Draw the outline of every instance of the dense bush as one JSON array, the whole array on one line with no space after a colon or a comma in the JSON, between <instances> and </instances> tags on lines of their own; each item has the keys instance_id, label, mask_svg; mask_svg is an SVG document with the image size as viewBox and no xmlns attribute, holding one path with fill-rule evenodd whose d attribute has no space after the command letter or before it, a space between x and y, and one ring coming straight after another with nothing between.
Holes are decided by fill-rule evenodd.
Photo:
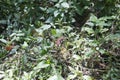
<instances>
[{"instance_id":1,"label":"dense bush","mask_svg":"<svg viewBox=\"0 0 120 80\"><path fill-rule=\"evenodd\" d=\"M65 80L100 80L102 79L107 80L111 80L115 79L116 80L120 79L119 74L120 64L119 60L120 54L119 52L120 44L119 45L120 39L120 9L119 0L61 0L30 0L32 1L26 0L1 0L0 3L0 42L0 79L7 80Z\"/></svg>"}]
</instances>

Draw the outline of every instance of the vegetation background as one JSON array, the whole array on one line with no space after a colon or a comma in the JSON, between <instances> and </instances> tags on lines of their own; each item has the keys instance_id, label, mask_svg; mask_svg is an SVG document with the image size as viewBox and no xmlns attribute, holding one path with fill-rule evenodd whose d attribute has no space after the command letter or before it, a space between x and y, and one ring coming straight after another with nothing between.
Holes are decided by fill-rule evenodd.
<instances>
[{"instance_id":1,"label":"vegetation background","mask_svg":"<svg viewBox=\"0 0 120 80\"><path fill-rule=\"evenodd\" d=\"M119 80L120 78L119 74L120 74L120 0L0 0L0 80Z\"/></svg>"}]
</instances>

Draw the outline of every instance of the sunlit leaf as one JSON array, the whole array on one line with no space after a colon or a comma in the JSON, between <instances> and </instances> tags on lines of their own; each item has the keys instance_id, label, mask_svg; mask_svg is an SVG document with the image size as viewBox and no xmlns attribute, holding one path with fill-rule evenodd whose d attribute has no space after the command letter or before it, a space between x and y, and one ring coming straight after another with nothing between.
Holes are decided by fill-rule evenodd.
<instances>
[{"instance_id":1,"label":"sunlit leaf","mask_svg":"<svg viewBox=\"0 0 120 80\"><path fill-rule=\"evenodd\" d=\"M94 33L94 30L91 28L86 27L82 28L82 31L87 31L89 35L90 34Z\"/></svg>"},{"instance_id":2,"label":"sunlit leaf","mask_svg":"<svg viewBox=\"0 0 120 80\"><path fill-rule=\"evenodd\" d=\"M4 74L0 74L0 79L1 79L6 76Z\"/></svg>"},{"instance_id":3,"label":"sunlit leaf","mask_svg":"<svg viewBox=\"0 0 120 80\"><path fill-rule=\"evenodd\" d=\"M80 60L82 58L78 55L73 54L75 55L71 56L76 60Z\"/></svg>"},{"instance_id":4,"label":"sunlit leaf","mask_svg":"<svg viewBox=\"0 0 120 80\"><path fill-rule=\"evenodd\" d=\"M59 0L52 0L50 1L56 2Z\"/></svg>"},{"instance_id":5,"label":"sunlit leaf","mask_svg":"<svg viewBox=\"0 0 120 80\"><path fill-rule=\"evenodd\" d=\"M65 8L69 8L69 4L67 2L63 2L62 4L61 2L61 6Z\"/></svg>"},{"instance_id":6,"label":"sunlit leaf","mask_svg":"<svg viewBox=\"0 0 120 80\"><path fill-rule=\"evenodd\" d=\"M5 43L9 42L8 41L4 39L0 39L1 42Z\"/></svg>"},{"instance_id":7,"label":"sunlit leaf","mask_svg":"<svg viewBox=\"0 0 120 80\"><path fill-rule=\"evenodd\" d=\"M93 80L91 76L87 75L84 75L83 78L83 80Z\"/></svg>"},{"instance_id":8,"label":"sunlit leaf","mask_svg":"<svg viewBox=\"0 0 120 80\"><path fill-rule=\"evenodd\" d=\"M108 28L103 28L105 29L101 29L100 32L103 33L109 30Z\"/></svg>"},{"instance_id":9,"label":"sunlit leaf","mask_svg":"<svg viewBox=\"0 0 120 80\"><path fill-rule=\"evenodd\" d=\"M35 68L34 66L34 70L40 69L42 68L46 68L50 65L48 64L47 64L43 61L41 61Z\"/></svg>"},{"instance_id":10,"label":"sunlit leaf","mask_svg":"<svg viewBox=\"0 0 120 80\"><path fill-rule=\"evenodd\" d=\"M43 25L41 28L41 29L46 30L50 28L52 26L50 25Z\"/></svg>"},{"instance_id":11,"label":"sunlit leaf","mask_svg":"<svg viewBox=\"0 0 120 80\"><path fill-rule=\"evenodd\" d=\"M5 77L4 71L0 71L0 80L4 77Z\"/></svg>"},{"instance_id":12,"label":"sunlit leaf","mask_svg":"<svg viewBox=\"0 0 120 80\"><path fill-rule=\"evenodd\" d=\"M75 78L76 77L78 76L74 74L75 75L72 74L70 75L68 75L67 79L70 80Z\"/></svg>"},{"instance_id":13,"label":"sunlit leaf","mask_svg":"<svg viewBox=\"0 0 120 80\"><path fill-rule=\"evenodd\" d=\"M85 23L90 26L94 26L94 23L90 22Z\"/></svg>"},{"instance_id":14,"label":"sunlit leaf","mask_svg":"<svg viewBox=\"0 0 120 80\"><path fill-rule=\"evenodd\" d=\"M63 29L56 29L56 35L53 36L59 37L62 36L63 33L65 33L65 30Z\"/></svg>"},{"instance_id":15,"label":"sunlit leaf","mask_svg":"<svg viewBox=\"0 0 120 80\"><path fill-rule=\"evenodd\" d=\"M36 31L37 33L38 31L38 35L42 35L43 33L43 31L40 27L39 29L35 29Z\"/></svg>"},{"instance_id":16,"label":"sunlit leaf","mask_svg":"<svg viewBox=\"0 0 120 80\"><path fill-rule=\"evenodd\" d=\"M56 75L52 76L46 80L64 80L66 79L62 79L64 78L60 75Z\"/></svg>"},{"instance_id":17,"label":"sunlit leaf","mask_svg":"<svg viewBox=\"0 0 120 80\"><path fill-rule=\"evenodd\" d=\"M58 10L54 12L54 17L57 17L59 14Z\"/></svg>"},{"instance_id":18,"label":"sunlit leaf","mask_svg":"<svg viewBox=\"0 0 120 80\"><path fill-rule=\"evenodd\" d=\"M46 23L51 23L53 21L53 17L49 17L45 22Z\"/></svg>"}]
</instances>

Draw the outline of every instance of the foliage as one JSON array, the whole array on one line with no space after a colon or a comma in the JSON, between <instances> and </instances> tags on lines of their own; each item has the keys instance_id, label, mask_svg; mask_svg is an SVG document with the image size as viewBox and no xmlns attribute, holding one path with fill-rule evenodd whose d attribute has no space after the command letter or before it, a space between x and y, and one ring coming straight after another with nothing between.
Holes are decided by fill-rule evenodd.
<instances>
[{"instance_id":1,"label":"foliage","mask_svg":"<svg viewBox=\"0 0 120 80\"><path fill-rule=\"evenodd\" d=\"M0 3L0 43L0 79L7 80L102 80L100 79L109 80L116 80L120 79L119 74L120 74L119 69L120 69L119 65L120 65L119 59L120 55L120 18L119 12L120 14L120 9L119 0L80 0L40 0L1 0Z\"/></svg>"}]
</instances>

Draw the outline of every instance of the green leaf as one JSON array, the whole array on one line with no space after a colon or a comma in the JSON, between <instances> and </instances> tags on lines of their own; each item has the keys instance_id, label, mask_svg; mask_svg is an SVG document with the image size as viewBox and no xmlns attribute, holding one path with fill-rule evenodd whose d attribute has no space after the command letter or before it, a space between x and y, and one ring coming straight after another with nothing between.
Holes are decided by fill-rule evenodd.
<instances>
[{"instance_id":1,"label":"green leaf","mask_svg":"<svg viewBox=\"0 0 120 80\"><path fill-rule=\"evenodd\" d=\"M11 37L16 36L21 37L19 36L24 36L26 34L22 33L13 33L9 36Z\"/></svg>"},{"instance_id":2,"label":"green leaf","mask_svg":"<svg viewBox=\"0 0 120 80\"><path fill-rule=\"evenodd\" d=\"M24 42L22 46L23 49L27 48L28 46L27 42Z\"/></svg>"},{"instance_id":3,"label":"green leaf","mask_svg":"<svg viewBox=\"0 0 120 80\"><path fill-rule=\"evenodd\" d=\"M43 61L41 61L35 68L34 66L34 70L40 69L42 68L46 68L50 65L48 64L47 64Z\"/></svg>"},{"instance_id":4,"label":"green leaf","mask_svg":"<svg viewBox=\"0 0 120 80\"><path fill-rule=\"evenodd\" d=\"M47 11L47 13L53 13L55 9L53 8L48 8Z\"/></svg>"},{"instance_id":5,"label":"green leaf","mask_svg":"<svg viewBox=\"0 0 120 80\"><path fill-rule=\"evenodd\" d=\"M92 27L94 26L94 23L91 22L87 22L86 24Z\"/></svg>"},{"instance_id":6,"label":"green leaf","mask_svg":"<svg viewBox=\"0 0 120 80\"><path fill-rule=\"evenodd\" d=\"M56 29L52 29L51 31L52 35L56 35Z\"/></svg>"},{"instance_id":7,"label":"green leaf","mask_svg":"<svg viewBox=\"0 0 120 80\"><path fill-rule=\"evenodd\" d=\"M65 33L65 30L63 29L56 29L56 35L53 36L59 37L62 36L63 33Z\"/></svg>"},{"instance_id":8,"label":"green leaf","mask_svg":"<svg viewBox=\"0 0 120 80\"><path fill-rule=\"evenodd\" d=\"M41 51L41 55L45 55L47 52L47 50L43 49ZM45 47L45 46L44 45L44 47Z\"/></svg>"},{"instance_id":9,"label":"green leaf","mask_svg":"<svg viewBox=\"0 0 120 80\"><path fill-rule=\"evenodd\" d=\"M96 22L96 26L107 26L110 25L104 22L106 21L103 21L97 20Z\"/></svg>"},{"instance_id":10,"label":"green leaf","mask_svg":"<svg viewBox=\"0 0 120 80\"><path fill-rule=\"evenodd\" d=\"M102 33L103 33L109 30L108 28L104 28L99 31Z\"/></svg>"},{"instance_id":11,"label":"green leaf","mask_svg":"<svg viewBox=\"0 0 120 80\"><path fill-rule=\"evenodd\" d=\"M105 52L105 50L101 49L98 51L102 54L106 53Z\"/></svg>"},{"instance_id":12,"label":"green leaf","mask_svg":"<svg viewBox=\"0 0 120 80\"><path fill-rule=\"evenodd\" d=\"M0 20L0 24L6 24L7 22L7 20Z\"/></svg>"},{"instance_id":13,"label":"green leaf","mask_svg":"<svg viewBox=\"0 0 120 80\"><path fill-rule=\"evenodd\" d=\"M95 22L99 20L98 19L94 14L91 14L90 18L90 22L91 21Z\"/></svg>"},{"instance_id":14,"label":"green leaf","mask_svg":"<svg viewBox=\"0 0 120 80\"><path fill-rule=\"evenodd\" d=\"M120 41L120 34L116 33L118 34L110 34L104 38L107 40L115 40Z\"/></svg>"},{"instance_id":15,"label":"green leaf","mask_svg":"<svg viewBox=\"0 0 120 80\"><path fill-rule=\"evenodd\" d=\"M87 31L89 35L90 34L94 33L94 30L93 29L88 27L84 27L83 29L82 27L82 31Z\"/></svg>"}]
</instances>

